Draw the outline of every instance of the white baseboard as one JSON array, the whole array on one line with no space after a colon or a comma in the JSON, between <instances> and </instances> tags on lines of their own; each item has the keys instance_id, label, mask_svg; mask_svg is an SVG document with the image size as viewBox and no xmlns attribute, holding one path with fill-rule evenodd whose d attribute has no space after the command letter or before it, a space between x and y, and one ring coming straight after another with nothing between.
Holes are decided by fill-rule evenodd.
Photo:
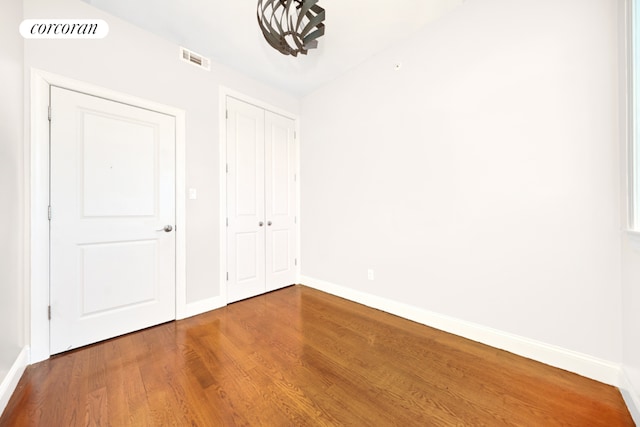
<instances>
[{"instance_id":1,"label":"white baseboard","mask_svg":"<svg viewBox=\"0 0 640 427\"><path fill-rule=\"evenodd\" d=\"M21 351L10 369L1 381L0 384L0 415L2 414L12 395L21 377L29 363L29 347L25 346Z\"/></svg>"},{"instance_id":2,"label":"white baseboard","mask_svg":"<svg viewBox=\"0 0 640 427\"><path fill-rule=\"evenodd\" d=\"M634 387L632 383L624 369L621 369L621 379L619 388L631 415L636 425L640 426L640 394Z\"/></svg>"},{"instance_id":3,"label":"white baseboard","mask_svg":"<svg viewBox=\"0 0 640 427\"><path fill-rule=\"evenodd\" d=\"M183 319L207 312L212 310L226 306L226 300L220 296L216 297L210 298L192 303L187 303L177 314L176 320Z\"/></svg>"},{"instance_id":4,"label":"white baseboard","mask_svg":"<svg viewBox=\"0 0 640 427\"><path fill-rule=\"evenodd\" d=\"M453 334L500 349L559 368L620 388L621 374L621 365L560 347L541 342L437 313L377 296L306 276L300 276L300 283L319 290L377 309Z\"/></svg>"}]
</instances>

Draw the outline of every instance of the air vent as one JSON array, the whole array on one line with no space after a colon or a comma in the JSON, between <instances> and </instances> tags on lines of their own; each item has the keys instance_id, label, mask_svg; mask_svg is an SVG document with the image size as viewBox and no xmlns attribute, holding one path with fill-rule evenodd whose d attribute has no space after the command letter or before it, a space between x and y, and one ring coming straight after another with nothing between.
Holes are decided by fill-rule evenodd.
<instances>
[{"instance_id":1,"label":"air vent","mask_svg":"<svg viewBox=\"0 0 640 427\"><path fill-rule=\"evenodd\" d=\"M210 60L202 55L198 54L183 47L180 47L180 56L182 60L204 69L206 70L210 70Z\"/></svg>"}]
</instances>

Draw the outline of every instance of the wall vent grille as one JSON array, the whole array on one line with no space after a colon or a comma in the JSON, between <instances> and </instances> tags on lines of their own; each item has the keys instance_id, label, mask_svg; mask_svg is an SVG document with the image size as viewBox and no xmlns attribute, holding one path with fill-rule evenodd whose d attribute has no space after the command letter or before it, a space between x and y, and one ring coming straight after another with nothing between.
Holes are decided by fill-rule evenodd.
<instances>
[{"instance_id":1,"label":"wall vent grille","mask_svg":"<svg viewBox=\"0 0 640 427\"><path fill-rule=\"evenodd\" d=\"M180 47L180 58L184 61L196 66L204 69L208 71L210 70L210 59L207 58L201 55L187 49L183 47Z\"/></svg>"}]
</instances>

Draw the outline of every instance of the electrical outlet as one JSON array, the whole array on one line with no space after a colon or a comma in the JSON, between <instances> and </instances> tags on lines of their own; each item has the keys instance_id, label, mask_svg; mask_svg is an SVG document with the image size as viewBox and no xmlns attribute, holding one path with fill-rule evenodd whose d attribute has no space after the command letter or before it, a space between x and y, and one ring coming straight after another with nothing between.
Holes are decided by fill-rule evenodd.
<instances>
[{"instance_id":1,"label":"electrical outlet","mask_svg":"<svg viewBox=\"0 0 640 427\"><path fill-rule=\"evenodd\" d=\"M374 271L373 269L369 269L368 268L367 273L368 280L374 280Z\"/></svg>"}]
</instances>

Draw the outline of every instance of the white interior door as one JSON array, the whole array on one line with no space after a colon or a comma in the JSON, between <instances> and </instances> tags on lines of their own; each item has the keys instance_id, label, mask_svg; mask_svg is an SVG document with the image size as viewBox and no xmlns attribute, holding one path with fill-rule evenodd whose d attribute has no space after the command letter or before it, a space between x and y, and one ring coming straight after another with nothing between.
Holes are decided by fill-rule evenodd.
<instances>
[{"instance_id":1,"label":"white interior door","mask_svg":"<svg viewBox=\"0 0 640 427\"><path fill-rule=\"evenodd\" d=\"M56 87L51 87L51 155L50 200L51 210L50 233L50 302L51 306L50 349L53 354L175 319L175 175L175 118L163 114Z\"/></svg>"},{"instance_id":2,"label":"white interior door","mask_svg":"<svg viewBox=\"0 0 640 427\"><path fill-rule=\"evenodd\" d=\"M227 289L227 302L233 302L265 292L265 245L264 170L264 110L232 98L227 98L227 245L228 282Z\"/></svg>"},{"instance_id":3,"label":"white interior door","mask_svg":"<svg viewBox=\"0 0 640 427\"><path fill-rule=\"evenodd\" d=\"M228 96L227 106L227 302L233 302L295 283L296 271L296 213L295 184L296 162L296 150L294 134L294 121Z\"/></svg>"},{"instance_id":4,"label":"white interior door","mask_svg":"<svg viewBox=\"0 0 640 427\"><path fill-rule=\"evenodd\" d=\"M266 291L271 291L295 283L296 275L296 182L296 150L294 134L295 128L293 120L266 110L265 116L265 189L266 237Z\"/></svg>"}]
</instances>

